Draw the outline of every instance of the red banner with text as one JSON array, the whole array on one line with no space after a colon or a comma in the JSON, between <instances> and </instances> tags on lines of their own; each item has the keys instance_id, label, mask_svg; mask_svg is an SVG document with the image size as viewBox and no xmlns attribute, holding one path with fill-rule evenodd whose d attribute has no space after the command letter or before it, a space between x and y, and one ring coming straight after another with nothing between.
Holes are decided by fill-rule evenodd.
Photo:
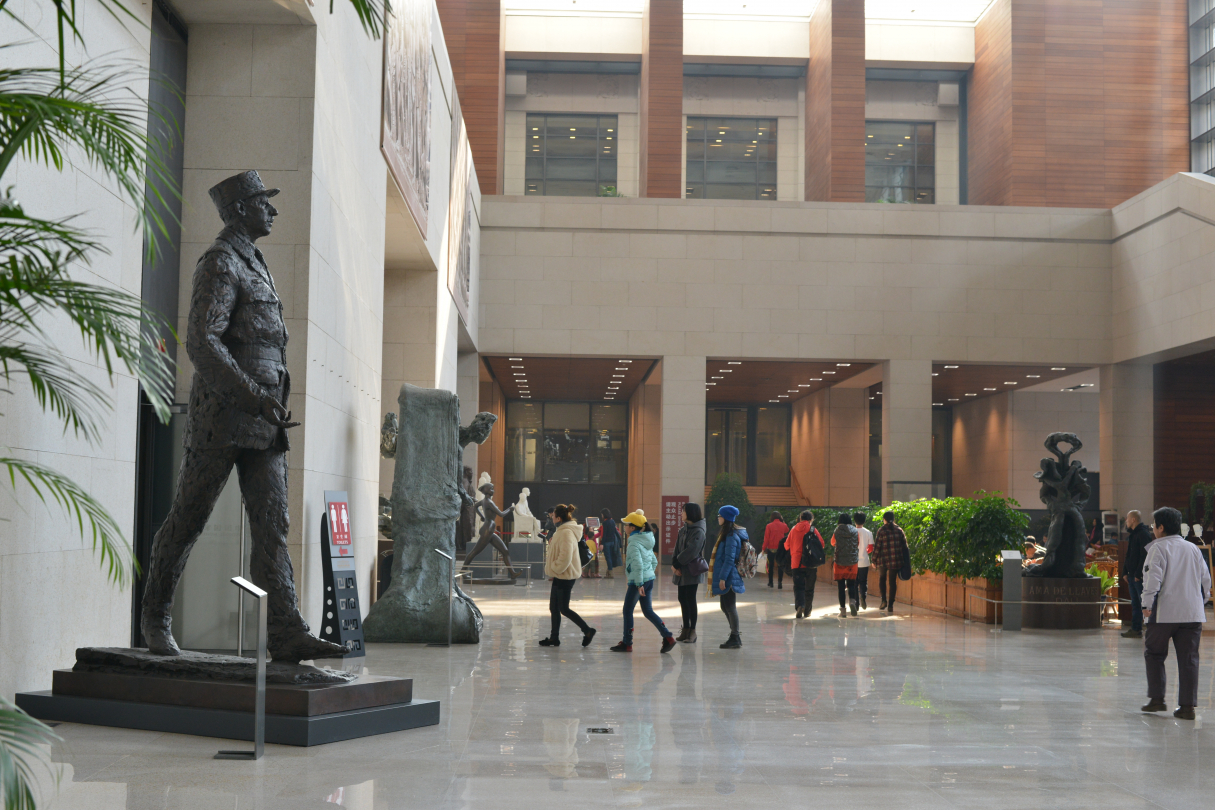
<instances>
[{"instance_id":1,"label":"red banner with text","mask_svg":"<svg viewBox=\"0 0 1215 810\"><path fill-rule=\"evenodd\" d=\"M679 530L684 524L683 506L690 501L687 496L662 496L661 535L661 555L668 556L672 554Z\"/></svg>"}]
</instances>

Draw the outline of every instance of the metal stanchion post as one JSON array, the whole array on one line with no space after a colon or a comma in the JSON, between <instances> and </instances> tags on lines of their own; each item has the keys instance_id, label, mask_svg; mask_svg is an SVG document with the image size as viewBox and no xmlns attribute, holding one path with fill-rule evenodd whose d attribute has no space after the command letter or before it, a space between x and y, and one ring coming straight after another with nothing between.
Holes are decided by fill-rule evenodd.
<instances>
[{"instance_id":1,"label":"metal stanchion post","mask_svg":"<svg viewBox=\"0 0 1215 810\"><path fill-rule=\"evenodd\" d=\"M455 566L455 558L438 549L433 549L433 551L449 561L451 567L449 579L448 621L447 638L446 644L440 643L430 643L426 646L439 647L450 647L452 642L452 610L454 599L454 583L456 575Z\"/></svg>"},{"instance_id":2,"label":"metal stanchion post","mask_svg":"<svg viewBox=\"0 0 1215 810\"><path fill-rule=\"evenodd\" d=\"M267 651L267 625L268 611L267 592L241 577L232 577L231 582L243 591L255 596L258 601L258 626L255 692L254 727L254 751L221 750L215 755L215 759L243 759L260 760L264 754Z\"/></svg>"},{"instance_id":3,"label":"metal stanchion post","mask_svg":"<svg viewBox=\"0 0 1215 810\"><path fill-rule=\"evenodd\" d=\"M1004 630L1021 631L1022 625L1022 552L1015 550L1004 550L1000 553L1002 558L1003 588L1003 617L1002 626Z\"/></svg>"}]
</instances>

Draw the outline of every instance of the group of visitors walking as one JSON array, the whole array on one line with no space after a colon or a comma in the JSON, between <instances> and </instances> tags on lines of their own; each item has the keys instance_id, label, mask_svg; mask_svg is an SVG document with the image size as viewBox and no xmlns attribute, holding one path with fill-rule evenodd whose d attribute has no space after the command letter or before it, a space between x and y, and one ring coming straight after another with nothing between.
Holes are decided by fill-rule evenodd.
<instances>
[{"instance_id":1,"label":"group of visitors walking","mask_svg":"<svg viewBox=\"0 0 1215 810\"><path fill-rule=\"evenodd\" d=\"M731 650L742 646L736 597L746 591L743 571L753 574L755 557L746 528L736 524L740 510L729 504L718 509L716 534L711 538L699 503L686 503L683 507L683 522L671 554L672 584L676 586L682 622L678 635L673 634L653 608L653 592L659 564L656 548L658 531L639 508L620 519L620 535L608 509L601 512L601 545L608 562L608 578L621 559L620 544L624 545L623 562L627 583L623 606L622 639L610 649L615 652L631 652L633 647L634 614L637 606L662 637L661 653L668 653L678 643L697 643L698 589L707 583L709 595L716 597L729 625L729 637L719 647ZM893 613L897 579L907 551L906 536L888 511L876 539L864 526L867 515L840 513L830 541L834 549L832 577L837 584L841 619L867 607L867 578L871 557L881 569L882 609ZM786 568L792 580L797 620L811 614L818 568L826 562L826 546L808 509L791 529L775 511L764 533L762 551L768 559L769 584L782 588ZM545 573L552 581L550 596L551 633L540 646L560 646L561 617L569 618L583 633L582 646L590 645L595 633L570 606L571 591L583 568L577 544L581 535L574 505L560 504L549 511L554 525L546 554Z\"/></svg>"}]
</instances>

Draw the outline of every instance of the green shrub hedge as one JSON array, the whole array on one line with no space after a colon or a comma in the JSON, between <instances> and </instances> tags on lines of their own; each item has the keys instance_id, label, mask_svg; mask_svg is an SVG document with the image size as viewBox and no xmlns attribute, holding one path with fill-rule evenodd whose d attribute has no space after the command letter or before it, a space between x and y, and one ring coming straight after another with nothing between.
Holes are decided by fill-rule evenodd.
<instances>
[{"instance_id":1,"label":"green shrub hedge","mask_svg":"<svg viewBox=\"0 0 1215 810\"><path fill-rule=\"evenodd\" d=\"M869 515L866 527L876 534L885 511L893 511L908 540L913 568L917 573L928 571L952 577L1002 579L1001 551L1006 549L1023 550L1029 519L1016 501L999 493L978 492L974 498L956 497L893 503L886 507L871 503L864 506L846 509L850 513L861 511ZM827 544L827 556L831 556L830 536L843 509L836 507L812 507L816 525ZM784 507L779 510L791 526L805 509Z\"/></svg>"}]
</instances>

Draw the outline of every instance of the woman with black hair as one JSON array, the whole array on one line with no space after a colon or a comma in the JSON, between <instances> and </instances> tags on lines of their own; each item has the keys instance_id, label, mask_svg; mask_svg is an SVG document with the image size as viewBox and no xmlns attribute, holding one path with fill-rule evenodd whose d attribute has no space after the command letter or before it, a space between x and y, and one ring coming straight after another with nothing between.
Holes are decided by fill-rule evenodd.
<instances>
[{"instance_id":1,"label":"woman with black hair","mask_svg":"<svg viewBox=\"0 0 1215 810\"><path fill-rule=\"evenodd\" d=\"M601 531L600 544L606 561L607 571L604 578L614 578L613 569L622 565L621 557L620 536L618 528L609 509L605 508L601 512Z\"/></svg>"},{"instance_id":2,"label":"woman with black hair","mask_svg":"<svg viewBox=\"0 0 1215 810\"><path fill-rule=\"evenodd\" d=\"M698 612L696 600L696 592L700 584L704 584L707 565L703 559L706 536L706 526L700 505L690 502L683 505L684 524L680 529L672 554L673 582L677 587L683 622L682 630L675 640L686 643L695 643Z\"/></svg>"},{"instance_id":3,"label":"woman with black hair","mask_svg":"<svg viewBox=\"0 0 1215 810\"><path fill-rule=\"evenodd\" d=\"M729 639L719 646L723 649L735 649L742 647L736 600L737 594L745 593L744 582L737 569L737 562L742 552L742 543L749 542L747 530L735 524L740 511L731 504L720 507L718 514L719 532L710 563L712 573L711 594L721 597L721 609L726 616L730 627Z\"/></svg>"},{"instance_id":4,"label":"woman with black hair","mask_svg":"<svg viewBox=\"0 0 1215 810\"><path fill-rule=\"evenodd\" d=\"M841 513L838 517L837 526L832 537L832 544L835 548L835 556L833 566L833 579L837 582L840 608L840 618L846 618L848 613L845 601L845 591L847 591L852 616L856 616L859 606L857 582L859 555L859 535L849 514Z\"/></svg>"},{"instance_id":5,"label":"woman with black hair","mask_svg":"<svg viewBox=\"0 0 1215 810\"><path fill-rule=\"evenodd\" d=\"M545 575L551 578L550 602L551 632L549 637L540 640L539 645L549 647L561 646L559 635L562 614L570 619L583 633L582 646L589 646L596 632L579 615L570 608L570 600L573 586L581 575L582 570L578 548L581 530L574 517L576 509L573 505L559 504L553 509L556 528L546 548Z\"/></svg>"}]
</instances>

